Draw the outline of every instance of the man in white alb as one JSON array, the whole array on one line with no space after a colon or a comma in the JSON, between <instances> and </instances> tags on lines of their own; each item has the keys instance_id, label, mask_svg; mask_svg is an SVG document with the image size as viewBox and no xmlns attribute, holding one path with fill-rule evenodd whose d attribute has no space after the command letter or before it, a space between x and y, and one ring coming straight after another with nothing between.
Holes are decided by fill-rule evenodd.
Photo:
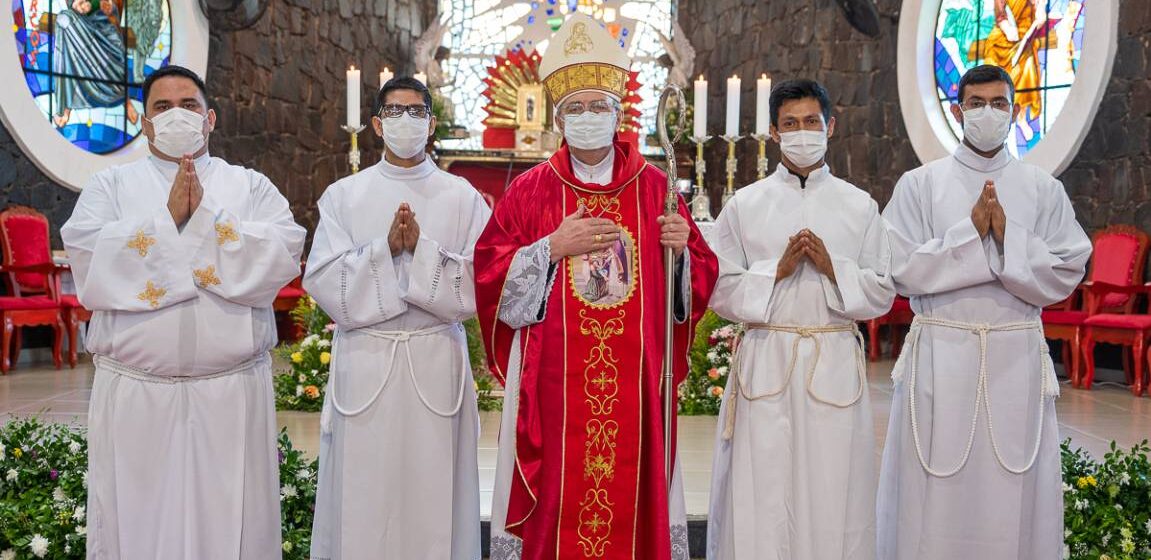
<instances>
[{"instance_id":1,"label":"man in white alb","mask_svg":"<svg viewBox=\"0 0 1151 560\"><path fill-rule=\"evenodd\" d=\"M82 193L72 216L61 230L82 304L93 312L88 341L96 367L89 412L89 478L87 554L90 559L140 560L265 559L280 557L279 483L269 351L278 340L271 305L279 289L297 275L305 231L293 222L287 201L264 175L208 155L208 139L217 119L208 107L204 84L196 74L182 67L168 66L153 73L144 83L144 129L152 153L144 159L95 174Z\"/></svg>"},{"instance_id":2,"label":"man in white alb","mask_svg":"<svg viewBox=\"0 0 1151 560\"><path fill-rule=\"evenodd\" d=\"M812 80L792 80L780 84L770 93L771 135L781 145L782 162L772 176L739 190L719 216L710 242L720 261L720 277L709 305L720 315L746 326L729 379L717 430L709 522L708 558L714 560L800 559L809 560L873 560L875 553L875 437L859 331L856 322L879 316L889 309L895 293L889 270L888 238L875 201L864 191L832 175L825 162L828 138L836 131L827 90Z\"/></svg>"},{"instance_id":3,"label":"man in white alb","mask_svg":"<svg viewBox=\"0 0 1151 560\"><path fill-rule=\"evenodd\" d=\"M373 126L387 146L381 162L329 186L319 202L320 218L303 285L338 325L321 426L320 468L311 556L315 559L416 559L479 560L480 534L477 446L479 423L465 334L460 322L475 314L472 249L491 213L484 199L466 180L440 170L425 154L425 146L435 127L429 90L420 82L407 76L388 81L377 94Z\"/></svg>"},{"instance_id":4,"label":"man in white alb","mask_svg":"<svg viewBox=\"0 0 1151 560\"><path fill-rule=\"evenodd\" d=\"M962 77L952 113L963 125L963 142L950 156L904 174L884 212L892 242L892 272L898 292L910 298L917 317L893 373L895 384L877 505L878 553L880 560L1047 560L1060 558L1063 551L1063 503L1059 443L1054 403L1058 388L1040 321L1041 308L1066 298L1082 278L1091 248L1061 183L1046 172L1011 156L1005 145L1019 106L1013 103L1015 89L1008 74L997 66L978 66Z\"/></svg>"}]
</instances>

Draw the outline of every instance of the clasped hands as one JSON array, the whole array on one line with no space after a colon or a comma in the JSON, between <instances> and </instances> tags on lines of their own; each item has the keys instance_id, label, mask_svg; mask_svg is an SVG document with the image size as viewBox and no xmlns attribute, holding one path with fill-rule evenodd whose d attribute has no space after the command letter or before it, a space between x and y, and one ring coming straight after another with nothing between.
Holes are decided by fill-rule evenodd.
<instances>
[{"instance_id":1,"label":"clasped hands","mask_svg":"<svg viewBox=\"0 0 1151 560\"><path fill-rule=\"evenodd\" d=\"M1002 245L1004 238L1006 223L1005 213L998 199L994 181L988 180L984 185L982 193L972 209L971 219L980 237L984 240L989 233L998 244Z\"/></svg>"},{"instance_id":2,"label":"clasped hands","mask_svg":"<svg viewBox=\"0 0 1151 560\"><path fill-rule=\"evenodd\" d=\"M804 259L808 259L820 273L827 277L832 283L836 283L836 278L830 255L822 239L808 229L804 229L789 238L789 242L777 266L776 277L776 283L794 274L800 264Z\"/></svg>"},{"instance_id":3,"label":"clasped hands","mask_svg":"<svg viewBox=\"0 0 1151 560\"><path fill-rule=\"evenodd\" d=\"M589 216L585 207L581 204L574 213L565 217L558 228L549 237L551 260L554 264L565 257L582 255L611 248L619 239L621 234L621 228L612 220ZM658 216L657 221L660 226L660 239L662 246L673 249L676 258L680 257L686 247L690 234L690 228L685 218L678 214Z\"/></svg>"}]
</instances>

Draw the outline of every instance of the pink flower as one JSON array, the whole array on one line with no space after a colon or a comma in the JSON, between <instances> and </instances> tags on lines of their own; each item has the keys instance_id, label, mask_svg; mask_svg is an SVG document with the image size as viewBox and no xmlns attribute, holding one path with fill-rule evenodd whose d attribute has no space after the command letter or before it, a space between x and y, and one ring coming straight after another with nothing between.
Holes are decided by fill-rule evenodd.
<instances>
[{"instance_id":1,"label":"pink flower","mask_svg":"<svg viewBox=\"0 0 1151 560\"><path fill-rule=\"evenodd\" d=\"M336 324L334 323L330 323L324 327L325 332L333 332L336 328Z\"/></svg>"},{"instance_id":2,"label":"pink flower","mask_svg":"<svg viewBox=\"0 0 1151 560\"><path fill-rule=\"evenodd\" d=\"M714 380L714 379L718 379L720 375L717 368L712 368L708 370L708 377Z\"/></svg>"}]
</instances>

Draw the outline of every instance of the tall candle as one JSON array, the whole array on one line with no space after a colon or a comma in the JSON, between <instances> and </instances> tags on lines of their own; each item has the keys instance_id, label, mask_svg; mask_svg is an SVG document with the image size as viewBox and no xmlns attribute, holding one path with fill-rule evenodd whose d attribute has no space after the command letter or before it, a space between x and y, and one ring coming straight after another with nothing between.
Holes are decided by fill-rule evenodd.
<instances>
[{"instance_id":1,"label":"tall candle","mask_svg":"<svg viewBox=\"0 0 1151 560\"><path fill-rule=\"evenodd\" d=\"M385 67L384 70L379 73L380 87L381 87L394 77L394 74L389 68Z\"/></svg>"},{"instance_id":2,"label":"tall candle","mask_svg":"<svg viewBox=\"0 0 1151 560\"><path fill-rule=\"evenodd\" d=\"M701 75L694 83L694 112L693 129L694 137L701 139L707 137L707 107L708 83Z\"/></svg>"},{"instance_id":3,"label":"tall candle","mask_svg":"<svg viewBox=\"0 0 1151 560\"><path fill-rule=\"evenodd\" d=\"M770 122L770 105L769 103L772 84L772 80L764 74L757 80L756 115L756 126L755 131L756 135L765 136L769 134Z\"/></svg>"},{"instance_id":4,"label":"tall candle","mask_svg":"<svg viewBox=\"0 0 1151 560\"><path fill-rule=\"evenodd\" d=\"M361 71L357 69L353 65L347 71L346 77L347 85L347 114L346 123L348 127L355 128L360 128L361 88Z\"/></svg>"},{"instance_id":5,"label":"tall candle","mask_svg":"<svg viewBox=\"0 0 1151 560\"><path fill-rule=\"evenodd\" d=\"M739 113L741 80L736 74L727 79L727 98L725 135L729 137L735 137L739 135Z\"/></svg>"},{"instance_id":6,"label":"tall candle","mask_svg":"<svg viewBox=\"0 0 1151 560\"><path fill-rule=\"evenodd\" d=\"M427 75L423 72L418 72L412 77L426 86L427 84Z\"/></svg>"}]
</instances>

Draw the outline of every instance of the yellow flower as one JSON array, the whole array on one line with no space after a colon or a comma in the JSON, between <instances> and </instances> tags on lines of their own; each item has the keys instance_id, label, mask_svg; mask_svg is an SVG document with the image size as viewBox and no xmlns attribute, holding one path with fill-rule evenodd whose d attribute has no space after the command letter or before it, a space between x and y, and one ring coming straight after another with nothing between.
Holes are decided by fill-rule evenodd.
<instances>
[{"instance_id":1,"label":"yellow flower","mask_svg":"<svg viewBox=\"0 0 1151 560\"><path fill-rule=\"evenodd\" d=\"M323 352L320 356L320 362L325 365L329 364L331 360L331 354L328 352Z\"/></svg>"},{"instance_id":2,"label":"yellow flower","mask_svg":"<svg viewBox=\"0 0 1151 560\"><path fill-rule=\"evenodd\" d=\"M314 399L319 396L319 390L315 385L310 385L305 387L304 391L305 395L309 398Z\"/></svg>"},{"instance_id":3,"label":"yellow flower","mask_svg":"<svg viewBox=\"0 0 1151 560\"><path fill-rule=\"evenodd\" d=\"M715 386L711 388L711 394L715 397L721 397L724 393L724 388L719 386Z\"/></svg>"},{"instance_id":4,"label":"yellow flower","mask_svg":"<svg viewBox=\"0 0 1151 560\"><path fill-rule=\"evenodd\" d=\"M1079 477L1077 480L1077 485L1079 489L1084 489L1088 486L1097 486L1097 481L1093 475L1089 475L1085 477Z\"/></svg>"},{"instance_id":5,"label":"yellow flower","mask_svg":"<svg viewBox=\"0 0 1151 560\"><path fill-rule=\"evenodd\" d=\"M303 361L303 357L302 353L298 352L295 352L291 354L290 358L293 363L300 363Z\"/></svg>"},{"instance_id":6,"label":"yellow flower","mask_svg":"<svg viewBox=\"0 0 1151 560\"><path fill-rule=\"evenodd\" d=\"M18 448L14 448L12 452L14 457L18 459L22 456L23 453L21 448L17 447Z\"/></svg>"}]
</instances>

